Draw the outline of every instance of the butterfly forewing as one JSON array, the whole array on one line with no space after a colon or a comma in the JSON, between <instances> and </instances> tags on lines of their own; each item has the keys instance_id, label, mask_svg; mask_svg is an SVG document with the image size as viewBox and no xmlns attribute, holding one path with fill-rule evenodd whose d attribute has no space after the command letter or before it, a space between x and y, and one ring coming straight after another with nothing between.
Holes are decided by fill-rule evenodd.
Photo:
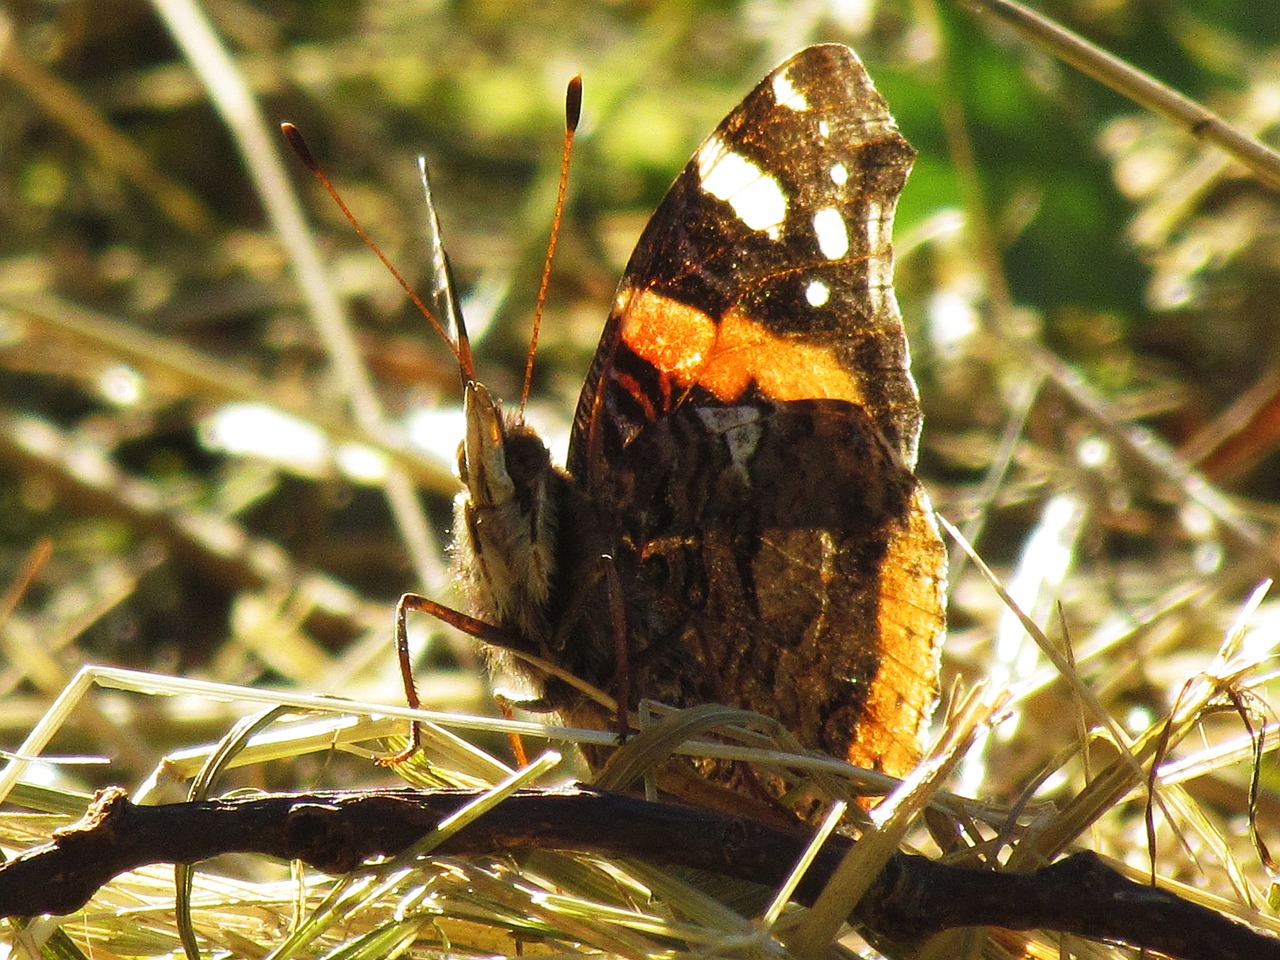
<instances>
[{"instance_id":1,"label":"butterfly forewing","mask_svg":"<svg viewBox=\"0 0 1280 960\"><path fill-rule=\"evenodd\" d=\"M753 386L778 400L836 396L861 403L912 468L921 418L904 332L892 286L891 226L898 197L914 156L858 58L846 46L824 45L803 50L764 79L697 150L649 222L628 265L579 404L568 464L572 473L596 483L594 473L607 473L609 455L646 423L650 404L660 409L668 390L646 374L650 368L669 374L675 394L702 375L720 401L734 400ZM636 375L649 400L636 403Z\"/></svg>"}]
</instances>

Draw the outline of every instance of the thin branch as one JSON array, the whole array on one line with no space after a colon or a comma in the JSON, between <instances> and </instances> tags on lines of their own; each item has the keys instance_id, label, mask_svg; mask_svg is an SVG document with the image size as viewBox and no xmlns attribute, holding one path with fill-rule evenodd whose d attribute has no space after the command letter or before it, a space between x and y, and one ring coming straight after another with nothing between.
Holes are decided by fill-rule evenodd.
<instances>
[{"instance_id":1,"label":"thin branch","mask_svg":"<svg viewBox=\"0 0 1280 960\"><path fill-rule=\"evenodd\" d=\"M1196 102L1032 10L1011 0L968 0L981 12L1011 26L1032 39L1043 49L1145 108L1182 126L1195 137L1217 146L1249 169L1260 182L1273 189L1280 189L1280 155Z\"/></svg>"},{"instance_id":2,"label":"thin branch","mask_svg":"<svg viewBox=\"0 0 1280 960\"><path fill-rule=\"evenodd\" d=\"M368 859L398 854L479 793L475 791L392 791L282 795L136 807L121 789L102 791L84 819L49 842L0 866L0 916L30 916L73 912L114 876L152 862L191 863L225 853L246 852L299 860L332 874L349 872ZM954 927L997 926L1016 930L1049 929L1098 940L1117 941L1185 960L1280 960L1280 940L1163 890L1130 880L1087 851L1025 875L950 866L904 853L893 857L849 918L876 940L914 941ZM440 855L502 855L542 848L638 857L705 870L771 886L781 883L810 840L805 830L774 827L716 812L643 801L623 795L579 788L553 791L523 791L509 798L438 848ZM831 837L795 892L797 902L812 904L852 842Z\"/></svg>"},{"instance_id":3,"label":"thin branch","mask_svg":"<svg viewBox=\"0 0 1280 960\"><path fill-rule=\"evenodd\" d=\"M408 474L419 487L446 496L456 494L458 483L451 464L416 450L404 432L388 421L359 425L348 417L314 402L309 403L236 365L205 354L186 345L46 292L11 295L0 291L0 307L27 318L43 332L140 368L148 374L157 374L209 404L225 401L265 403L324 432L331 442L356 443L371 447Z\"/></svg>"}]
</instances>

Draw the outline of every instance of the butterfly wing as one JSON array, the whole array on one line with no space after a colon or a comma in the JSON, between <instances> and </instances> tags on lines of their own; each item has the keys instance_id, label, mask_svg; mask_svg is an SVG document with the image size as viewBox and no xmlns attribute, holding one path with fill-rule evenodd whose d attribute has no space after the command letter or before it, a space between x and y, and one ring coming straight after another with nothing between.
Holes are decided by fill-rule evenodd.
<instances>
[{"instance_id":1,"label":"butterfly wing","mask_svg":"<svg viewBox=\"0 0 1280 960\"><path fill-rule=\"evenodd\" d=\"M628 264L577 409L569 469L593 485L607 485L608 459L692 385L704 386L719 402L733 402L755 390L773 399L838 398L862 404L909 467L914 467L921 415L904 332L892 286L892 222L897 199L914 157L859 59L846 46L831 44L806 48L766 77L699 148L649 222Z\"/></svg>"},{"instance_id":2,"label":"butterfly wing","mask_svg":"<svg viewBox=\"0 0 1280 960\"><path fill-rule=\"evenodd\" d=\"M892 282L891 228L896 201L914 156L857 57L842 45L804 49L765 78L699 148L652 217L627 267L577 409L568 470L595 508L623 588L634 693L682 705L712 699L772 714L809 745L899 774L914 762L936 695L946 557L926 498L913 475L921 413ZM589 646L608 646L599 626Z\"/></svg>"}]
</instances>

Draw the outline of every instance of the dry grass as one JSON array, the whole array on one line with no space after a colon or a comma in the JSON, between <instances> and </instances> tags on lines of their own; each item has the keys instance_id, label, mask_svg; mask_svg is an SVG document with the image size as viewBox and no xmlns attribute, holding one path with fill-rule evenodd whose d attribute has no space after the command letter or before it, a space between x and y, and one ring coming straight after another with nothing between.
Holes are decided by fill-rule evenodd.
<instances>
[{"instance_id":1,"label":"dry grass","mask_svg":"<svg viewBox=\"0 0 1280 960\"><path fill-rule=\"evenodd\" d=\"M178 2L152 6L80 2L0 11L0 439L0 581L15 584L0 638L0 736L7 747L105 763L10 765L0 835L7 853L30 846L79 814L91 789L116 782L151 800L179 799L218 741L244 716L275 703L291 709L221 770L212 789L359 787L391 782L367 760L394 723L347 718L398 700L390 638L394 597L411 587L446 596L442 562L458 401L452 361L274 138L276 121L295 121L392 260L419 279L429 271L414 154L424 151L487 381L514 397L555 182L562 82L584 70L588 110L544 333L531 419L561 438L620 266L646 214L697 141L776 59L815 38L857 46L922 156L898 221L898 282L927 412L921 472L937 505L990 565L1009 600L956 548L946 666L954 704L979 681L1006 698L1003 720L961 755L927 813L890 820L908 845L954 861L1025 869L1081 846L1261 923L1273 890L1248 832L1255 736L1267 732L1256 819L1273 833L1277 603L1254 587L1276 574L1276 230L1275 197L1215 151L975 21L881 7L861 26L758 4L728 12L606 5L278 4L209 0L202 9L235 58L223 62ZM341 881L245 858L196 871L190 911L206 954L352 957L415 954L772 954L813 934L795 909L761 931L768 894L628 863L534 851L519 862L429 859L430 870L377 866ZM1188 13L1152 33L1142 11L1089 21L1093 4L1064 10L1114 45L1172 58L1170 75L1250 132L1273 140L1280 115L1266 69L1277 50ZM507 742L467 643L421 623L423 701L444 713L428 750L432 782L496 785L511 769ZM179 949L172 871L155 867L120 878L78 915L21 933L96 955L162 956ZM303 421L251 452L236 413L259 404ZM932 944L933 956L1016 956L1016 940L972 934ZM1087 957L1130 954L1076 941L1061 947ZM85 663L153 672L85 674ZM358 701L345 712L321 693Z\"/></svg>"}]
</instances>

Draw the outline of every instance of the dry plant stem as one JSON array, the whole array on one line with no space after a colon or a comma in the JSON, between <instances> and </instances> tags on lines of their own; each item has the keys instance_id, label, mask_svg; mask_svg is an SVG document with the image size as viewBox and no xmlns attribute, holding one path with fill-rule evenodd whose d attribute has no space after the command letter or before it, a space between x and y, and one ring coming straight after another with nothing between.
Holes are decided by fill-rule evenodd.
<instances>
[{"instance_id":1,"label":"dry plant stem","mask_svg":"<svg viewBox=\"0 0 1280 960\"><path fill-rule=\"evenodd\" d=\"M359 351L341 305L328 280L276 146L276 142L243 79L194 0L153 0L153 4L206 86L213 103L223 117L247 165L267 213L292 262L311 314L358 422L376 436L384 417L372 384L360 360ZM431 590L443 588L446 578L439 559L442 554L433 537L410 478L394 465L388 469L385 487L391 509L420 580Z\"/></svg>"},{"instance_id":2,"label":"dry plant stem","mask_svg":"<svg viewBox=\"0 0 1280 960\"><path fill-rule=\"evenodd\" d=\"M137 807L118 788L102 792L85 819L47 844L0 866L0 916L28 916L74 912L114 875L155 862L189 863L231 851L302 860L329 873L348 873L370 857L400 853L483 791L412 791L301 794ZM1183 960L1280 960L1280 941L1162 890L1130 881L1087 851L1029 874L1013 874L954 867L906 854L894 855L849 919L876 937L904 943L954 927L995 926L1019 930L1046 929L1143 947ZM536 848L585 851L608 856L635 856L707 870L766 885L781 883L810 840L807 831L771 827L736 817L584 789L518 792L440 846L439 855L503 855ZM832 837L798 887L796 900L811 904L851 845L849 840Z\"/></svg>"},{"instance_id":3,"label":"dry plant stem","mask_svg":"<svg viewBox=\"0 0 1280 960\"><path fill-rule=\"evenodd\" d=\"M29 634L26 638L19 629L15 638L13 618L20 602L52 555L53 543L49 538L41 538L29 552L13 581L0 597L0 650L22 677L30 677L36 688L52 695L66 682L62 666L52 651L42 644L22 641L34 639Z\"/></svg>"},{"instance_id":4,"label":"dry plant stem","mask_svg":"<svg viewBox=\"0 0 1280 960\"><path fill-rule=\"evenodd\" d=\"M406 708L354 700L177 677L103 666L83 666L37 723L32 726L13 759L0 770L0 803L6 798L33 759L41 755L69 715L99 688L147 696L189 696L213 701L291 707L296 712L391 717L400 720L417 720L431 727L433 753L452 768L486 783L505 776L511 771L483 751L440 727L503 733L515 732L530 737L606 745L616 742L616 733L547 726L533 721L511 721L435 711L412 711ZM282 753L277 745L265 745L263 750L251 748L235 756L232 764L264 762L284 756L297 757L300 753L330 751L335 745L333 730L291 745ZM198 758L178 756L165 762L179 776L193 776L208 754L197 753ZM389 724L384 731L340 736L340 742L354 742L398 732L398 724Z\"/></svg>"},{"instance_id":5,"label":"dry plant stem","mask_svg":"<svg viewBox=\"0 0 1280 960\"><path fill-rule=\"evenodd\" d=\"M1127 749L1130 740L1088 686L1086 686L1062 653L1050 642L1045 634L1026 612L1022 610L997 577L960 533L946 518L939 515L938 522L968 556L1008 610L1018 618L1026 632L1031 636L1080 704L1091 714L1092 720L1105 728L1116 743ZM1134 761L1129 764L1134 775L1142 776L1141 767Z\"/></svg>"},{"instance_id":6,"label":"dry plant stem","mask_svg":"<svg viewBox=\"0 0 1280 960\"><path fill-rule=\"evenodd\" d=\"M956 171L962 209L966 212L964 230L973 241L972 246L986 284L986 295L993 306L993 320L997 325L1005 323L1013 314L1014 299L1004 275L996 230L990 215L973 139L970 134L966 106L957 91L962 89L950 55L948 33L942 25L936 0L918 0L912 5L922 25L928 28L930 45L934 52L934 89L947 142L947 150Z\"/></svg>"},{"instance_id":7,"label":"dry plant stem","mask_svg":"<svg viewBox=\"0 0 1280 960\"><path fill-rule=\"evenodd\" d=\"M1070 684L1079 703L1107 728L1118 751L1115 761L1091 777L1084 789L1069 802L1046 828L1018 845L1008 864L1015 869L1047 861L1061 855L1078 836L1131 790L1147 780L1146 764L1158 762L1158 743L1165 735L1159 727L1134 740L1118 728L1090 690L1082 684L1072 668L1053 648L1037 625L1018 608L993 573L946 519L939 516L939 523L969 555L971 560L1008 607L1022 622L1024 627L1036 640L1061 677ZM1195 706L1176 716L1177 729L1169 732L1169 742L1176 742L1186 735L1214 696L1200 699ZM1163 797L1152 793L1151 798L1168 815ZM1255 605L1266 592L1261 588L1250 603ZM1243 623L1252 613L1245 613Z\"/></svg>"},{"instance_id":8,"label":"dry plant stem","mask_svg":"<svg viewBox=\"0 0 1280 960\"><path fill-rule=\"evenodd\" d=\"M1280 189L1280 156L1207 109L1080 37L1012 0L967 0L977 9L1013 27L1033 40L1038 46L1143 107L1185 127L1193 136L1214 144L1244 165L1263 183L1273 189Z\"/></svg>"},{"instance_id":9,"label":"dry plant stem","mask_svg":"<svg viewBox=\"0 0 1280 960\"><path fill-rule=\"evenodd\" d=\"M211 232L214 219L209 210L192 192L167 177L155 167L149 156L132 141L125 137L71 85L45 70L41 65L27 56L14 40L12 22L0 11L0 71L88 150L102 166L119 174L153 202L163 215L181 229L198 237Z\"/></svg>"},{"instance_id":10,"label":"dry plant stem","mask_svg":"<svg viewBox=\"0 0 1280 960\"><path fill-rule=\"evenodd\" d=\"M1228 499L1201 474L1188 465L1172 448L1152 432L1125 422L1082 376L1048 350L1032 342L1023 340L1016 343L1016 348L1091 422L1103 433L1118 443L1126 453L1158 479L1168 483L1180 491L1187 501L1204 509L1214 520L1224 539L1234 547L1248 553L1256 565L1249 570L1250 577L1263 570L1265 576L1280 580L1280 553L1258 527L1247 519Z\"/></svg>"},{"instance_id":11,"label":"dry plant stem","mask_svg":"<svg viewBox=\"0 0 1280 960\"><path fill-rule=\"evenodd\" d=\"M7 621L17 607L21 599L50 558L53 548L52 540L41 538L30 551L17 576L0 597L0 625Z\"/></svg>"},{"instance_id":12,"label":"dry plant stem","mask_svg":"<svg viewBox=\"0 0 1280 960\"><path fill-rule=\"evenodd\" d=\"M1022 337L1010 341L1018 352L1031 351L1036 385L1043 379L1053 384L1104 433L1111 437L1156 477L1180 488L1189 501L1208 511L1233 546L1247 550L1270 577L1280 579L1280 556L1260 530L1239 513L1209 482L1152 433L1127 425L1079 375L1048 350ZM1060 27L1010 0L967 0L976 9L1022 30L1050 51L1145 106L1187 124L1195 134L1211 140L1245 163L1251 155L1264 167L1249 166L1271 185L1280 187L1280 157L1255 140L1239 133L1213 114ZM984 274L996 313L992 331L1010 330L1007 285L998 267L1000 259L986 248L992 232L984 226L978 229ZM962 108L946 100L948 107L948 132L961 170L970 170L972 153L964 127L949 114ZM968 190L970 204L981 201L980 190ZM970 207L982 212L980 224L988 223L984 207ZM1028 401L1038 395L1038 389L1028 386ZM1216 136L1224 129L1230 135L1224 140ZM1243 154L1234 149L1240 143L1246 148Z\"/></svg>"},{"instance_id":13,"label":"dry plant stem","mask_svg":"<svg viewBox=\"0 0 1280 960\"><path fill-rule=\"evenodd\" d=\"M934 794L953 773L970 749L980 728L988 724L992 715L1003 704L1005 696L980 687L961 697L940 738L911 774L869 813L873 829L864 833L859 843L852 846L787 945L800 960L822 960L846 917L857 914L857 904L867 893L890 861L895 857L911 826L917 822Z\"/></svg>"},{"instance_id":14,"label":"dry plant stem","mask_svg":"<svg viewBox=\"0 0 1280 960\"><path fill-rule=\"evenodd\" d=\"M458 486L450 465L416 451L406 436L390 424L361 425L312 403L305 405L265 381L246 373L244 369L218 360L173 341L46 293L0 297L0 305L38 324L42 332L70 340L178 383L205 402L233 401L265 403L323 430L330 440L355 443L371 447L411 475L421 487L451 496Z\"/></svg>"},{"instance_id":15,"label":"dry plant stem","mask_svg":"<svg viewBox=\"0 0 1280 960\"><path fill-rule=\"evenodd\" d=\"M1178 451L1183 458L1216 482L1228 482L1242 476L1280 444L1280 371L1269 369L1261 372L1258 380L1209 423L1201 428Z\"/></svg>"},{"instance_id":16,"label":"dry plant stem","mask_svg":"<svg viewBox=\"0 0 1280 960\"><path fill-rule=\"evenodd\" d=\"M326 612L353 628L363 630L380 615L381 606L369 603L326 574L296 566L278 544L251 536L242 526L221 516L185 506L167 506L152 485L120 469L96 449L34 417L0 414L0 456L10 465L50 477L83 508L91 508L113 516L123 516L140 531L161 537L169 548L197 563L205 574L236 589L258 589L268 585L283 590L287 585L300 594L308 594L308 582L324 585L324 591L310 590L318 599L325 595L336 599L326 606Z\"/></svg>"}]
</instances>

